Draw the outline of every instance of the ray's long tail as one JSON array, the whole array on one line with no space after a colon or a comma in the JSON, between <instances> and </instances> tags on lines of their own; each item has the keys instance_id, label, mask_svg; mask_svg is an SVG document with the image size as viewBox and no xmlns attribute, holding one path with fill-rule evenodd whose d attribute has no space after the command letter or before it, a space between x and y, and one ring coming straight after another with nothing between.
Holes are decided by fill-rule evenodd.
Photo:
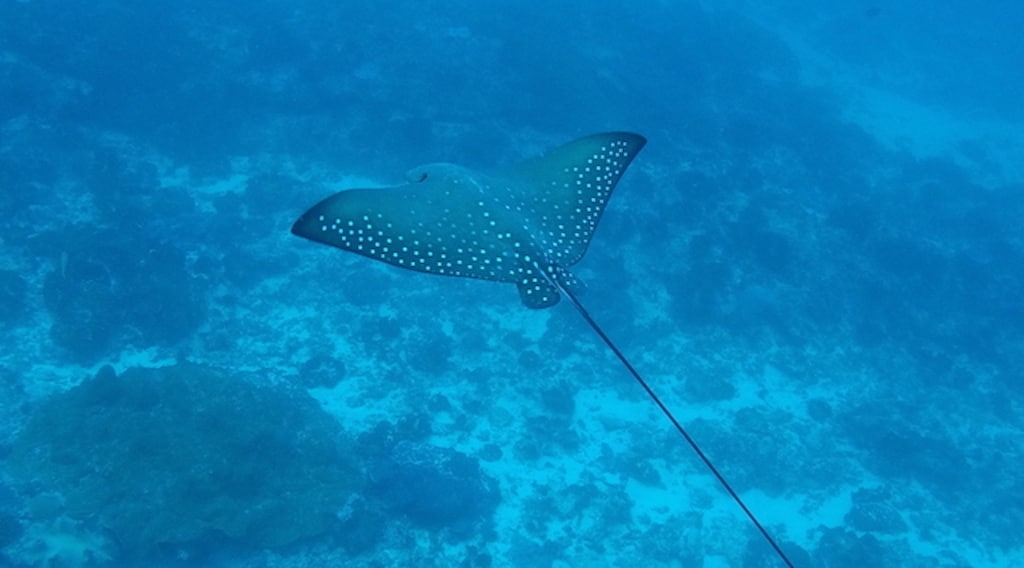
<instances>
[{"instance_id":1,"label":"ray's long tail","mask_svg":"<svg viewBox=\"0 0 1024 568\"><path fill-rule=\"evenodd\" d=\"M695 440L673 414L647 382L593 318L574 294L569 290L553 281L558 288L570 301L588 324L611 350L684 439L707 468L711 472L764 538L784 564L789 568L794 568L793 564L780 546L702 449Z\"/></svg>"}]
</instances>

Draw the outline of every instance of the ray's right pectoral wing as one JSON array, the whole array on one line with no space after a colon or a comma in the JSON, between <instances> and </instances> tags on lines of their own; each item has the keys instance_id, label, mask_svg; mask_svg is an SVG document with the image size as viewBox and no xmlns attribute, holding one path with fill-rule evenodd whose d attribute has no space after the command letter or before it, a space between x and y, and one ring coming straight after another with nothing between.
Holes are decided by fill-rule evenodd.
<instances>
[{"instance_id":1,"label":"ray's right pectoral wing","mask_svg":"<svg viewBox=\"0 0 1024 568\"><path fill-rule=\"evenodd\" d=\"M520 201L514 205L525 212L539 234L534 237L543 240L548 256L563 266L572 266L582 258L613 191L627 168L646 143L644 136L627 132L606 132L581 138L553 149L543 155L505 169L499 174L517 181L524 190L508 198Z\"/></svg>"}]
</instances>

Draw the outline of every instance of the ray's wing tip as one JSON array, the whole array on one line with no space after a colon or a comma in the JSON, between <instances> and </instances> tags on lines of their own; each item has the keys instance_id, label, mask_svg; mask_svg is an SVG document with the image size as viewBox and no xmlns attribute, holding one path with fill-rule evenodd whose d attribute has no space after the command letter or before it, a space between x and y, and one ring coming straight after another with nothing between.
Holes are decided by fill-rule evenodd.
<instances>
[{"instance_id":1,"label":"ray's wing tip","mask_svg":"<svg viewBox=\"0 0 1024 568\"><path fill-rule=\"evenodd\" d=\"M315 240L315 232L313 231L312 224L308 217L308 212L300 216L290 227L290 233L295 236L311 240Z\"/></svg>"},{"instance_id":2,"label":"ray's wing tip","mask_svg":"<svg viewBox=\"0 0 1024 568\"><path fill-rule=\"evenodd\" d=\"M322 232L324 216L338 215L338 210L344 203L343 195L352 190L344 190L326 197L302 213L294 222L289 231L294 235L312 240L323 240L319 236Z\"/></svg>"},{"instance_id":3,"label":"ray's wing tip","mask_svg":"<svg viewBox=\"0 0 1024 568\"><path fill-rule=\"evenodd\" d=\"M323 232L322 228L325 224L321 221L323 214L324 205L328 200L325 199L304 212L294 221L290 228L291 234L300 237L312 240L323 240L319 235Z\"/></svg>"},{"instance_id":4,"label":"ray's wing tip","mask_svg":"<svg viewBox=\"0 0 1024 568\"><path fill-rule=\"evenodd\" d=\"M614 141L623 142L628 145L630 154L635 156L646 145L647 141L646 137L637 133L628 131L611 131L593 135L592 137L606 142L610 142Z\"/></svg>"},{"instance_id":5,"label":"ray's wing tip","mask_svg":"<svg viewBox=\"0 0 1024 568\"><path fill-rule=\"evenodd\" d=\"M620 139L624 139L634 144L642 146L647 142L646 137L638 133L622 130L624 131L611 131L596 135L599 136L603 136Z\"/></svg>"}]
</instances>

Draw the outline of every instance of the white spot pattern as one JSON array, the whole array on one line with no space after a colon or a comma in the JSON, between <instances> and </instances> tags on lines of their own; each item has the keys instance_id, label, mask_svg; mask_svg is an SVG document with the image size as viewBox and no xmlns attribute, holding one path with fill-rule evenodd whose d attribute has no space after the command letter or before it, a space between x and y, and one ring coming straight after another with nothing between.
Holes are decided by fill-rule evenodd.
<instances>
[{"instance_id":1,"label":"white spot pattern","mask_svg":"<svg viewBox=\"0 0 1024 568\"><path fill-rule=\"evenodd\" d=\"M557 276L560 282L574 280L565 269L581 259L616 183L644 143L643 137L625 133L610 133L579 139L499 175L480 174L452 164L431 164L411 170L407 176L413 183L395 188L350 190L333 195L308 211L293 227L295 234L406 268L431 273L515 282L526 305L544 308L558 301L558 289L550 281Z\"/></svg>"}]
</instances>

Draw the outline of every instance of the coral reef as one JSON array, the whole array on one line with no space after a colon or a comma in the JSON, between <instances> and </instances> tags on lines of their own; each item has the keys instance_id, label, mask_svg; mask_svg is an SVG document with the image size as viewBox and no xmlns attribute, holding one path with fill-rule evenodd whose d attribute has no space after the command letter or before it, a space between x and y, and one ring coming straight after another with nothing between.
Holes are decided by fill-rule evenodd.
<instances>
[{"instance_id":1,"label":"coral reef","mask_svg":"<svg viewBox=\"0 0 1024 568\"><path fill-rule=\"evenodd\" d=\"M53 318L51 337L76 360L90 362L104 355L119 342L134 343L141 346L172 344L184 338L204 320L203 292L200 283L187 271L185 255L169 243L153 241L141 236L129 238L111 231L73 230L43 238L51 241L51 250L61 250L58 264L45 280L43 293L46 306Z\"/></svg>"},{"instance_id":2,"label":"coral reef","mask_svg":"<svg viewBox=\"0 0 1024 568\"><path fill-rule=\"evenodd\" d=\"M24 278L14 270L0 270L0 323L7 325L13 324L24 311L27 290L28 286Z\"/></svg>"},{"instance_id":3,"label":"coral reef","mask_svg":"<svg viewBox=\"0 0 1024 568\"><path fill-rule=\"evenodd\" d=\"M0 551L3 551L7 546L16 541L23 535L23 528L18 518L12 512L0 510ZM4 556L2 552L0 552L0 561L4 559Z\"/></svg>"},{"instance_id":4,"label":"coral reef","mask_svg":"<svg viewBox=\"0 0 1024 568\"><path fill-rule=\"evenodd\" d=\"M477 460L456 450L402 440L394 445L390 452L371 467L373 481L370 494L390 510L402 514L421 527L433 530L447 528L458 534L466 534L479 524L490 519L500 501L500 494L495 480L481 471Z\"/></svg>"},{"instance_id":5,"label":"coral reef","mask_svg":"<svg viewBox=\"0 0 1024 568\"><path fill-rule=\"evenodd\" d=\"M337 511L360 486L361 476L349 461L340 426L302 391L282 386L261 385L202 366L183 364L157 369L132 368L117 376L109 366L78 386L41 404L14 445L9 463L13 477L27 488L59 492L65 500L62 514L105 530L118 545L118 558L138 561L165 550L198 550L221 539L256 547L277 547L322 534L337 522Z\"/></svg>"},{"instance_id":6,"label":"coral reef","mask_svg":"<svg viewBox=\"0 0 1024 568\"><path fill-rule=\"evenodd\" d=\"M29 566L73 568L102 565L113 560L111 554L112 544L103 536L97 532L84 528L82 523L76 522L67 517L61 516L49 522L33 524L18 544L12 548L19 562Z\"/></svg>"}]
</instances>

